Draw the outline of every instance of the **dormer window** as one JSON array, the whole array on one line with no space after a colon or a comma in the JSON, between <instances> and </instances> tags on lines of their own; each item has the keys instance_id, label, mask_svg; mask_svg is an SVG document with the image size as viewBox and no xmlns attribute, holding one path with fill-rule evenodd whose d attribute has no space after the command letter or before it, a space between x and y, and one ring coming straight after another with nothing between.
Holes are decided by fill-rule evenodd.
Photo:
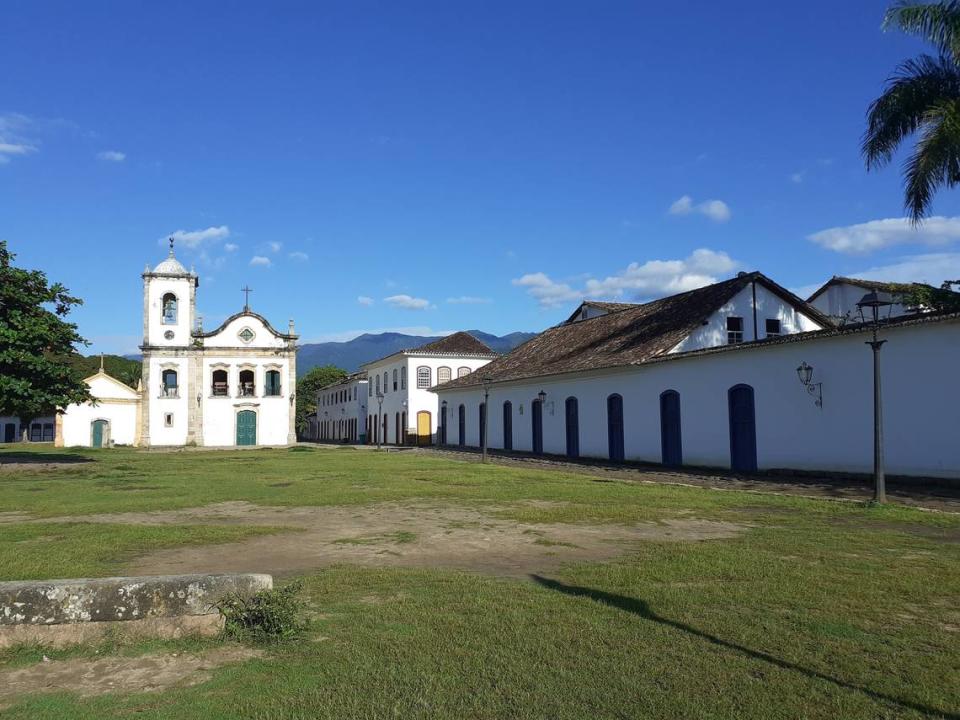
<instances>
[{"instance_id":1,"label":"dormer window","mask_svg":"<svg viewBox=\"0 0 960 720\"><path fill-rule=\"evenodd\" d=\"M776 337L782 335L782 327L780 319L772 318L767 318L765 321L765 332L767 337Z\"/></svg>"},{"instance_id":2,"label":"dormer window","mask_svg":"<svg viewBox=\"0 0 960 720\"><path fill-rule=\"evenodd\" d=\"M162 324L177 324L177 297L172 293L166 293L162 299Z\"/></svg>"},{"instance_id":3,"label":"dormer window","mask_svg":"<svg viewBox=\"0 0 960 720\"><path fill-rule=\"evenodd\" d=\"M743 319L744 318L731 316L726 319L727 331L727 344L738 344L744 342Z\"/></svg>"}]
</instances>

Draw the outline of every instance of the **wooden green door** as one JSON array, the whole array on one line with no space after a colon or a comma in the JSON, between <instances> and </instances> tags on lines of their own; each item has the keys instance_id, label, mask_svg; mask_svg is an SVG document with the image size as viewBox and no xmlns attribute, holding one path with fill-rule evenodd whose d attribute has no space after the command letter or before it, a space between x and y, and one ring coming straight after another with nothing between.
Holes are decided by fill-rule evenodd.
<instances>
[{"instance_id":1,"label":"wooden green door","mask_svg":"<svg viewBox=\"0 0 960 720\"><path fill-rule=\"evenodd\" d=\"M239 446L249 446L256 445L257 441L256 436L257 432L256 423L256 412L248 410L244 410L237 413L236 432L236 444Z\"/></svg>"},{"instance_id":2,"label":"wooden green door","mask_svg":"<svg viewBox=\"0 0 960 720\"><path fill-rule=\"evenodd\" d=\"M106 424L106 421L102 420L97 420L92 423L92 446L95 448L102 448L104 443L104 436Z\"/></svg>"}]
</instances>

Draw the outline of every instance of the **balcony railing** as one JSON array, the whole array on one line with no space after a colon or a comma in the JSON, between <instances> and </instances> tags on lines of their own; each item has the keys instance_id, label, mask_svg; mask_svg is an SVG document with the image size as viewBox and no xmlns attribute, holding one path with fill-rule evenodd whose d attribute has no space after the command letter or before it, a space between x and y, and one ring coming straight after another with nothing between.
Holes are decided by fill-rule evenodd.
<instances>
[{"instance_id":1,"label":"balcony railing","mask_svg":"<svg viewBox=\"0 0 960 720\"><path fill-rule=\"evenodd\" d=\"M229 397L229 388L227 382L218 382L213 384L212 389L212 395L215 397Z\"/></svg>"},{"instance_id":2,"label":"balcony railing","mask_svg":"<svg viewBox=\"0 0 960 720\"><path fill-rule=\"evenodd\" d=\"M164 398L175 398L179 397L178 386L162 386L161 389L160 396Z\"/></svg>"},{"instance_id":3,"label":"balcony railing","mask_svg":"<svg viewBox=\"0 0 960 720\"><path fill-rule=\"evenodd\" d=\"M255 397L255 387L253 383L244 383L240 385L239 392L239 397Z\"/></svg>"}]
</instances>

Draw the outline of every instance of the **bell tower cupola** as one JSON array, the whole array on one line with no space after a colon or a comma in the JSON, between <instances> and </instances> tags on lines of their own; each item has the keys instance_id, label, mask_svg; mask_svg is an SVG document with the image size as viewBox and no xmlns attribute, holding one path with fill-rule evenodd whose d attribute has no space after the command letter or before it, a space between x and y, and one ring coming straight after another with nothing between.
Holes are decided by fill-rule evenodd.
<instances>
[{"instance_id":1,"label":"bell tower cupola","mask_svg":"<svg viewBox=\"0 0 960 720\"><path fill-rule=\"evenodd\" d=\"M142 275L144 282L144 347L164 347L171 348L186 347L191 344L191 334L196 313L196 289L199 283L196 273L187 270L176 258L174 252L174 238L169 238L169 255L152 270L148 266Z\"/></svg>"}]
</instances>

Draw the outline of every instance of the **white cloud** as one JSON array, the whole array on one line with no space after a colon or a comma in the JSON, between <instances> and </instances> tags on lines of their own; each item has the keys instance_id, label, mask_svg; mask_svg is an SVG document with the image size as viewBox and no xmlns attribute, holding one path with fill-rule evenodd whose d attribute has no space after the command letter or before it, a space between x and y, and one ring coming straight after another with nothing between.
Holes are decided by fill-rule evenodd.
<instances>
[{"instance_id":1,"label":"white cloud","mask_svg":"<svg viewBox=\"0 0 960 720\"><path fill-rule=\"evenodd\" d=\"M112 150L108 151L104 151L97 154L97 159L104 161L118 163L125 161L126 157L125 153L119 151Z\"/></svg>"},{"instance_id":2,"label":"white cloud","mask_svg":"<svg viewBox=\"0 0 960 720\"><path fill-rule=\"evenodd\" d=\"M358 304L367 307L372 306L375 302L374 298L367 296L360 295L357 299Z\"/></svg>"},{"instance_id":3,"label":"white cloud","mask_svg":"<svg viewBox=\"0 0 960 720\"><path fill-rule=\"evenodd\" d=\"M695 204L692 198L688 195L684 195L673 203L670 207L668 212L672 215L688 215L696 213L701 214L716 222L722 223L728 221L731 217L731 212L728 205L721 200L714 199Z\"/></svg>"},{"instance_id":4,"label":"white cloud","mask_svg":"<svg viewBox=\"0 0 960 720\"><path fill-rule=\"evenodd\" d=\"M795 172L790 175L789 178L792 182L796 184L800 184L803 182L805 175L805 171L798 171L800 172Z\"/></svg>"},{"instance_id":5,"label":"white cloud","mask_svg":"<svg viewBox=\"0 0 960 720\"><path fill-rule=\"evenodd\" d=\"M452 304L488 304L493 302L491 298L484 297L464 296L455 297L447 298L445 302Z\"/></svg>"},{"instance_id":6,"label":"white cloud","mask_svg":"<svg viewBox=\"0 0 960 720\"><path fill-rule=\"evenodd\" d=\"M167 244L169 237L173 237L178 245L191 249L196 248L208 242L213 242L225 239L230 236L230 232L229 227L224 225L215 227L213 226L200 230L187 231L182 229L176 231L158 239L158 244L163 245Z\"/></svg>"},{"instance_id":7,"label":"white cloud","mask_svg":"<svg viewBox=\"0 0 960 720\"><path fill-rule=\"evenodd\" d=\"M269 257L261 256L253 256L249 262L250 266L254 266L269 267L273 264Z\"/></svg>"},{"instance_id":8,"label":"white cloud","mask_svg":"<svg viewBox=\"0 0 960 720\"><path fill-rule=\"evenodd\" d=\"M309 256L307 253L300 251L296 251L289 253L289 258L296 261L301 262L305 262L309 260Z\"/></svg>"},{"instance_id":9,"label":"white cloud","mask_svg":"<svg viewBox=\"0 0 960 720\"><path fill-rule=\"evenodd\" d=\"M960 252L947 252L945 253L931 253L899 257L895 262L850 273L850 276L860 279L888 281L893 282L924 282L938 287L943 281L960 279Z\"/></svg>"},{"instance_id":10,"label":"white cloud","mask_svg":"<svg viewBox=\"0 0 960 720\"><path fill-rule=\"evenodd\" d=\"M0 114L0 164L9 163L12 156L24 156L37 150L36 144L24 135L33 123L32 119L27 116L17 113Z\"/></svg>"},{"instance_id":11,"label":"white cloud","mask_svg":"<svg viewBox=\"0 0 960 720\"><path fill-rule=\"evenodd\" d=\"M271 252L276 253L280 251L282 247L282 243L274 241L269 243L269 248Z\"/></svg>"},{"instance_id":12,"label":"white cloud","mask_svg":"<svg viewBox=\"0 0 960 720\"><path fill-rule=\"evenodd\" d=\"M226 243L223 247L224 250L228 252L233 252L239 249L239 245L232 243Z\"/></svg>"},{"instance_id":13,"label":"white cloud","mask_svg":"<svg viewBox=\"0 0 960 720\"><path fill-rule=\"evenodd\" d=\"M412 310L421 310L432 309L433 307L427 299L420 298L416 298L406 294L400 294L384 298L384 302L394 307Z\"/></svg>"},{"instance_id":14,"label":"white cloud","mask_svg":"<svg viewBox=\"0 0 960 720\"><path fill-rule=\"evenodd\" d=\"M893 218L874 220L864 223L847 226L830 228L809 235L807 239L828 249L838 252L850 254L865 254L895 245L914 244L933 246L947 245L960 240L960 217L935 216L926 219L919 225L914 226L908 218Z\"/></svg>"},{"instance_id":15,"label":"white cloud","mask_svg":"<svg viewBox=\"0 0 960 720\"><path fill-rule=\"evenodd\" d=\"M541 272L528 274L512 281L514 285L527 288L528 294L535 298L542 307L553 307L585 298L602 299L639 300L687 291L710 284L733 271L739 265L725 253L706 249L699 249L683 260L651 260L642 264L634 262L618 273L600 280L587 277L582 288L575 288L567 283L556 282Z\"/></svg>"}]
</instances>

